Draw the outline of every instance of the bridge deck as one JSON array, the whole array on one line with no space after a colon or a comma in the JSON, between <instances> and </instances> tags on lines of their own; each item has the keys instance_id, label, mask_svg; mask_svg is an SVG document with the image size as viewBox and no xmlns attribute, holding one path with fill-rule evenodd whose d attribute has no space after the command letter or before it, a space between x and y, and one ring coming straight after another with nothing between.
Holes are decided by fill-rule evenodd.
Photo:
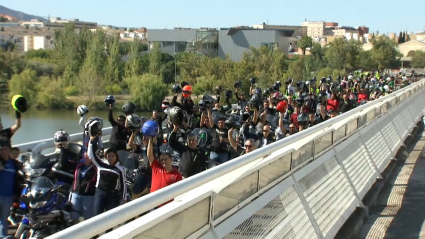
<instances>
[{"instance_id":1,"label":"bridge deck","mask_svg":"<svg viewBox=\"0 0 425 239\"><path fill-rule=\"evenodd\" d=\"M370 211L370 215L365 222L359 234L359 238L401 238L405 239L416 238L425 238L425 157L420 156L425 146L425 132L422 131L408 148L409 155L406 160L399 163L379 196L375 207Z\"/></svg>"}]
</instances>

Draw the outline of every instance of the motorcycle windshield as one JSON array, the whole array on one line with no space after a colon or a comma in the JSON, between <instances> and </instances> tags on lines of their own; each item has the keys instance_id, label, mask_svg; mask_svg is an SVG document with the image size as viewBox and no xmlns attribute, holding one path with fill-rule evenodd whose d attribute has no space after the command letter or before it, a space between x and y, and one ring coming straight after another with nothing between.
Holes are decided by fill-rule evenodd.
<instances>
[{"instance_id":1,"label":"motorcycle windshield","mask_svg":"<svg viewBox=\"0 0 425 239\"><path fill-rule=\"evenodd\" d=\"M46 148L47 144L48 143L44 142L37 145L31 152L29 163L32 169L33 168L34 169L43 168L50 164L50 158L42 154L42 150Z\"/></svg>"},{"instance_id":2,"label":"motorcycle windshield","mask_svg":"<svg viewBox=\"0 0 425 239\"><path fill-rule=\"evenodd\" d=\"M54 186L53 182L49 179L46 177L42 176L33 180L30 191L30 207L33 208L39 208L44 206L47 202L49 198L51 193L50 193Z\"/></svg>"}]
</instances>

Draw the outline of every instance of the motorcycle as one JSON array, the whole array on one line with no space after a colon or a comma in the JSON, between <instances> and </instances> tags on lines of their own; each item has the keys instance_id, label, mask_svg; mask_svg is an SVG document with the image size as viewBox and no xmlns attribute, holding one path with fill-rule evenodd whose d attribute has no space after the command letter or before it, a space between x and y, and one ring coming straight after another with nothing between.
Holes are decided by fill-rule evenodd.
<instances>
[{"instance_id":1,"label":"motorcycle","mask_svg":"<svg viewBox=\"0 0 425 239\"><path fill-rule=\"evenodd\" d=\"M12 208L12 213L17 217L22 218L17 230L15 234L15 238L24 239L41 239L53 234L72 225L72 220L69 213L64 210L68 199L68 196L63 188L64 184L55 184L48 178L44 176L40 176L32 181L31 185L23 190L21 196L19 205L14 204Z\"/></svg>"}]
</instances>

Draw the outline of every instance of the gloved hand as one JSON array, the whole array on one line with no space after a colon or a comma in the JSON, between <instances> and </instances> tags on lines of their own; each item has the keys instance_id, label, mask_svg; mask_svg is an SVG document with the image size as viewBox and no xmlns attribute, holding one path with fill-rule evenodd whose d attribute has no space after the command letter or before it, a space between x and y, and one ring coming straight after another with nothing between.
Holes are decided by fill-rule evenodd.
<instances>
[{"instance_id":1,"label":"gloved hand","mask_svg":"<svg viewBox=\"0 0 425 239\"><path fill-rule=\"evenodd\" d=\"M19 111L15 111L15 115L16 119L20 119L21 117L21 113Z\"/></svg>"}]
</instances>

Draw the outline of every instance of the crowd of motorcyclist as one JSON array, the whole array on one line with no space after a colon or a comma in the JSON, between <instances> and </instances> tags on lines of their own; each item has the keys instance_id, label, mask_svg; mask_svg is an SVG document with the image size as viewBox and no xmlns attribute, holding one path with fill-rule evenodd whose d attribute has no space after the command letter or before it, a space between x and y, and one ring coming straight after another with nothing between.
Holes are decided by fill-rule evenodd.
<instances>
[{"instance_id":1,"label":"crowd of motorcyclist","mask_svg":"<svg viewBox=\"0 0 425 239\"><path fill-rule=\"evenodd\" d=\"M103 120L98 117L88 117L89 111L87 106L82 105L77 108L77 112L80 117L80 125L84 131L83 144L70 143L69 134L62 130L55 133L54 142L57 149L55 156L57 160L51 167L50 173L41 175L49 177L54 183L60 181L68 185L69 195L65 208L69 211L73 223L77 223L81 217L88 219L147 193L155 191L279 140L297 133L368 102L384 96L415 81L416 77L407 77L401 74L396 76L386 76L375 73L355 72L335 79L330 76L297 83L290 79L282 83L278 81L269 88L263 90L257 87L255 78L249 79L250 88L249 96L241 92L242 81L236 82L233 90L224 90L219 86L215 87L216 96L204 95L196 104L192 98L192 86L186 82L176 83L172 88L174 95L171 101L165 99L161 104L162 112L153 111L150 118L140 117L134 113L136 109L134 103L128 102L121 108L123 113L114 119L113 110L115 100L113 96L107 96L105 101L109 111L108 120L113 128L109 141L109 148L104 149L102 139ZM7 236L8 218L15 223L9 216L9 207L20 199L25 176L17 173L27 168L17 160L19 149L11 148L11 137L21 125L20 114L17 111L17 123L10 128L4 129L0 120L0 238ZM4 183L6 179L12 183Z\"/></svg>"}]
</instances>

